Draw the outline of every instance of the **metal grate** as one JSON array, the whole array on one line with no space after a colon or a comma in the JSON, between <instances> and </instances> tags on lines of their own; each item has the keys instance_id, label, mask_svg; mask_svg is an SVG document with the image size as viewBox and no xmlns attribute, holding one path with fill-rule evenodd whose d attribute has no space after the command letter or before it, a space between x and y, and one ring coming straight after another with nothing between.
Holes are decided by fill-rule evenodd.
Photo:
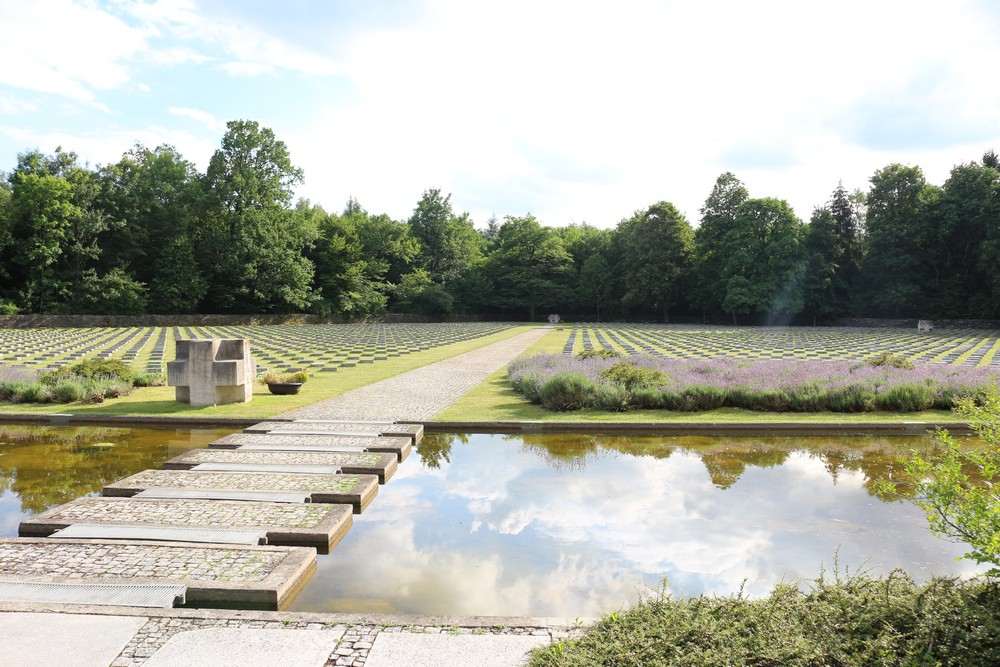
<instances>
[{"instance_id":1,"label":"metal grate","mask_svg":"<svg viewBox=\"0 0 1000 667\"><path fill-rule=\"evenodd\" d=\"M219 544L258 545L267 543L266 532L257 530L221 529L188 527L77 523L52 533L49 537L58 538L86 539L143 540Z\"/></svg>"},{"instance_id":2,"label":"metal grate","mask_svg":"<svg viewBox=\"0 0 1000 667\"><path fill-rule=\"evenodd\" d=\"M187 586L183 585L132 584L73 584L49 582L28 582L0 580L0 600L7 602L50 603L168 608L185 602Z\"/></svg>"},{"instance_id":3,"label":"metal grate","mask_svg":"<svg viewBox=\"0 0 1000 667\"><path fill-rule=\"evenodd\" d=\"M135 498L168 499L197 499L295 503L311 502L311 494L302 492L260 491L238 491L207 489L179 489L163 487L151 487L134 495Z\"/></svg>"},{"instance_id":4,"label":"metal grate","mask_svg":"<svg viewBox=\"0 0 1000 667\"><path fill-rule=\"evenodd\" d=\"M302 451L333 452L364 453L369 451L368 447L360 446L341 445L301 444L271 444L254 443L237 446L236 450L253 451Z\"/></svg>"},{"instance_id":5,"label":"metal grate","mask_svg":"<svg viewBox=\"0 0 1000 667\"><path fill-rule=\"evenodd\" d=\"M321 465L289 464L252 464L230 463L202 463L193 467L192 471L205 471L224 472L228 471L239 472L265 472L288 473L317 474L341 474L341 468L337 466Z\"/></svg>"}]
</instances>

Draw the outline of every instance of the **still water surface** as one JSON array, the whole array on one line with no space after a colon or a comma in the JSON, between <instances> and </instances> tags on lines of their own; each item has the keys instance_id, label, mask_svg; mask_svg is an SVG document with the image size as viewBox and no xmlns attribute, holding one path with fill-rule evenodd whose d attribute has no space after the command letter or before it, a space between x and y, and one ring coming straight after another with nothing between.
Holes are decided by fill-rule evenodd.
<instances>
[{"instance_id":1,"label":"still water surface","mask_svg":"<svg viewBox=\"0 0 1000 667\"><path fill-rule=\"evenodd\" d=\"M465 614L585 617L616 609L666 582L672 594L733 593L766 594L776 582L815 578L821 570L866 568L878 575L900 566L921 579L936 574L964 575L977 571L973 563L956 560L963 548L930 535L923 513L907 500L882 500L870 491L874 480L900 474L897 456L933 445L930 438L688 438L533 435L428 436L394 476L331 554L319 557L318 573L291 606L290 610L438 614ZM220 438L227 430L0 427L0 535L13 536L21 519L82 495L99 493L103 485Z\"/></svg>"}]
</instances>

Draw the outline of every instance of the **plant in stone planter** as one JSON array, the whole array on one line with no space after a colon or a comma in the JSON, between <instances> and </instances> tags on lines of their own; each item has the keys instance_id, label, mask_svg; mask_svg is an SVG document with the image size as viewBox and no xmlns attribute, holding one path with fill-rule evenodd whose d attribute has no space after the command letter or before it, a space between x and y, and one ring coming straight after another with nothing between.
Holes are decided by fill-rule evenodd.
<instances>
[{"instance_id":1,"label":"plant in stone planter","mask_svg":"<svg viewBox=\"0 0 1000 667\"><path fill-rule=\"evenodd\" d=\"M302 370L297 372L285 373L267 372L261 376L260 382L267 385L269 391L273 394L286 395L293 394L297 394L301 388L302 384L308 380L309 376L308 371Z\"/></svg>"}]
</instances>

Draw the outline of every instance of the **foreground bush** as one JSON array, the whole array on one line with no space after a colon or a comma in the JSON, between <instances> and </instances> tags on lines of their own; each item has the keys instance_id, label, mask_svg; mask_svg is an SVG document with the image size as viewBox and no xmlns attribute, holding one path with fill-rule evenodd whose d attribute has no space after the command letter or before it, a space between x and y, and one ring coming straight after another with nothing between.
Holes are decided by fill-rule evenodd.
<instances>
[{"instance_id":1,"label":"foreground bush","mask_svg":"<svg viewBox=\"0 0 1000 667\"><path fill-rule=\"evenodd\" d=\"M129 395L134 387L162 386L164 382L162 374L135 372L121 360L94 358L38 374L20 369L6 369L0 373L0 401L15 403L64 403L77 402L100 403L107 399L116 398Z\"/></svg>"},{"instance_id":2,"label":"foreground bush","mask_svg":"<svg viewBox=\"0 0 1000 667\"><path fill-rule=\"evenodd\" d=\"M984 578L965 582L939 578L919 587L907 575L897 572L885 579L862 576L833 580L819 579L806 591L788 584L778 585L768 598L752 600L742 596L673 599L665 593L623 611L607 615L578 637L533 650L529 665L533 667L619 667L751 665L813 666L994 665L1000 655L1000 581Z\"/></svg>"},{"instance_id":3,"label":"foreground bush","mask_svg":"<svg viewBox=\"0 0 1000 667\"><path fill-rule=\"evenodd\" d=\"M978 400L1000 377L995 369L935 364L907 367L893 358L876 358L867 362L714 359L710 360L683 360L649 356L635 356L624 359L543 354L513 360L507 367L511 386L529 400L551 410L600 409L608 410L655 409L690 411L728 407L762 411L814 412L819 411L850 412L888 411L911 412L932 409L952 409L964 395Z\"/></svg>"}]
</instances>

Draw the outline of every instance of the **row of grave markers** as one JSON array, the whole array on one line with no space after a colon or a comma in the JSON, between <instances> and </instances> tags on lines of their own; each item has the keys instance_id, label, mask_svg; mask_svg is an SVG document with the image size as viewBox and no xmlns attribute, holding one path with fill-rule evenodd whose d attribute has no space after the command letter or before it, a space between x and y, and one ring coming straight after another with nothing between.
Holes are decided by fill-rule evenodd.
<instances>
[{"instance_id":1,"label":"row of grave markers","mask_svg":"<svg viewBox=\"0 0 1000 667\"><path fill-rule=\"evenodd\" d=\"M49 603L112 604L165 607L180 604L205 607L283 609L314 571L317 553L328 554L350 529L353 515L365 510L423 435L422 425L371 421L345 422L305 420L292 422L264 422L167 461L161 470L147 470L105 486L101 497L83 497L25 520L19 527L19 538L0 539L0 601Z\"/></svg>"},{"instance_id":2,"label":"row of grave markers","mask_svg":"<svg viewBox=\"0 0 1000 667\"><path fill-rule=\"evenodd\" d=\"M883 352L898 354L918 363L938 363L955 365L1000 366L1000 332L942 330L924 333L878 329L842 328L805 329L801 328L748 328L692 326L576 324L571 331L562 353L569 355L578 350L613 349L627 355L647 355L688 359L704 359L722 357L736 357L753 359L862 360Z\"/></svg>"},{"instance_id":3,"label":"row of grave markers","mask_svg":"<svg viewBox=\"0 0 1000 667\"><path fill-rule=\"evenodd\" d=\"M366 363L373 363L433 348L492 335L517 325L510 323L438 323L430 324L198 326L65 329L10 329L0 331L0 365L49 369L91 357L118 357L134 367L144 350L150 349L143 370L148 373L162 373L169 340L196 338L247 338L253 340L255 353L261 364L260 371L275 370L329 372Z\"/></svg>"}]
</instances>

